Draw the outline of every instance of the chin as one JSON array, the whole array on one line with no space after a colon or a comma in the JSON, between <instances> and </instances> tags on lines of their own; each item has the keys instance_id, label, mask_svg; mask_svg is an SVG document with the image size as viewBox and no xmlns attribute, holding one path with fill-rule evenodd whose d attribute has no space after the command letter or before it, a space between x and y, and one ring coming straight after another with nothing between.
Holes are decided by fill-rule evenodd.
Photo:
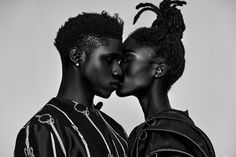
<instances>
[{"instance_id":1,"label":"chin","mask_svg":"<svg viewBox=\"0 0 236 157\"><path fill-rule=\"evenodd\" d=\"M123 91L124 90L117 89L116 91L116 95L120 97L123 97L131 95L130 94Z\"/></svg>"},{"instance_id":2,"label":"chin","mask_svg":"<svg viewBox=\"0 0 236 157\"><path fill-rule=\"evenodd\" d=\"M105 98L106 99L110 97L112 93L113 92L108 91L104 91L104 92L97 93L96 95L102 98Z\"/></svg>"},{"instance_id":3,"label":"chin","mask_svg":"<svg viewBox=\"0 0 236 157\"><path fill-rule=\"evenodd\" d=\"M104 94L96 95L102 98L105 98L106 99L110 97L111 93L109 94Z\"/></svg>"}]
</instances>

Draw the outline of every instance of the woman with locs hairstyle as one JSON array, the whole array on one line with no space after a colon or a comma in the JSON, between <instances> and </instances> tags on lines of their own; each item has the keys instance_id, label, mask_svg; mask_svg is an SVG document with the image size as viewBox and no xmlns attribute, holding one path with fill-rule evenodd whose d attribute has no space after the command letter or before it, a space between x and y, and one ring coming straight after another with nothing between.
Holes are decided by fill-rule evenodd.
<instances>
[{"instance_id":1,"label":"woman with locs hairstyle","mask_svg":"<svg viewBox=\"0 0 236 157\"><path fill-rule=\"evenodd\" d=\"M117 91L117 95L122 96L127 96L132 95L137 97L142 108L145 118L145 122L144 122L133 129L128 139L129 145L129 157L211 157L215 157L215 153L211 142L205 133L195 125L193 121L189 116L187 111L182 111L174 109L171 107L168 96L168 92L172 85L180 78L183 73L185 65L185 52L183 44L181 40L185 29L185 26L181 12L177 7L187 3L184 1L163 0L158 7L150 3L141 3L135 7L137 9L141 9L134 18L134 25L142 13L148 10L156 13L157 17L150 27L143 27L136 30L130 34L123 44L123 58L121 62L121 66L123 70L124 76L123 84Z\"/></svg>"}]
</instances>

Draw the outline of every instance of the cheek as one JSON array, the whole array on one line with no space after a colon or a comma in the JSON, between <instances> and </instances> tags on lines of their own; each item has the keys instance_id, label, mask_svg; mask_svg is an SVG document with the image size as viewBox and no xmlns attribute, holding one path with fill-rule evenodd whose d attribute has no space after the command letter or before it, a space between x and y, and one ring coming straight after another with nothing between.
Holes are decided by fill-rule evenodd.
<instances>
[{"instance_id":1,"label":"cheek","mask_svg":"<svg viewBox=\"0 0 236 157\"><path fill-rule=\"evenodd\" d=\"M91 63L91 64L87 66L86 71L87 75L90 79L93 84L94 82L94 85L98 86L102 84L106 84L108 79L109 79L111 74L110 73L109 67L104 65L103 63L99 62L95 62Z\"/></svg>"},{"instance_id":2,"label":"cheek","mask_svg":"<svg viewBox=\"0 0 236 157\"><path fill-rule=\"evenodd\" d=\"M128 66L127 67L125 75L125 84L128 86L126 87L135 88L142 88L146 86L151 83L152 78L150 66L148 64L140 62L136 62Z\"/></svg>"}]
</instances>

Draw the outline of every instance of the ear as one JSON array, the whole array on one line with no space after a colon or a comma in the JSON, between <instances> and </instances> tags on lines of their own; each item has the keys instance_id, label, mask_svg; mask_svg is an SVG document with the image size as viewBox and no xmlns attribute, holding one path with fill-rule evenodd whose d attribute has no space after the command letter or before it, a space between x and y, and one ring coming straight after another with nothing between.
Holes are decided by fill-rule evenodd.
<instances>
[{"instance_id":1,"label":"ear","mask_svg":"<svg viewBox=\"0 0 236 157\"><path fill-rule=\"evenodd\" d=\"M154 63L153 76L155 79L163 77L166 73L167 71L167 65L163 63L157 64L159 63Z\"/></svg>"},{"instance_id":2,"label":"ear","mask_svg":"<svg viewBox=\"0 0 236 157\"><path fill-rule=\"evenodd\" d=\"M81 62L82 62L82 58L83 52L79 49L76 47L74 47L70 49L69 56L70 54L70 59L74 65L79 66L80 66Z\"/></svg>"}]
</instances>

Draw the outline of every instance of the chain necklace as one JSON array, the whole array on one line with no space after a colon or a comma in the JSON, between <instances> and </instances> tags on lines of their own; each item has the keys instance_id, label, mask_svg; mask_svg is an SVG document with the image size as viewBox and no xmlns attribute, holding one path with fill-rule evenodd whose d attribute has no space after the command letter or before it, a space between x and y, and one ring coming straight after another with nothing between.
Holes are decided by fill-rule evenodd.
<instances>
[{"instance_id":1,"label":"chain necklace","mask_svg":"<svg viewBox=\"0 0 236 157\"><path fill-rule=\"evenodd\" d=\"M90 112L88 108L89 107L85 107L85 110L81 110L83 111L77 109L77 105L81 105L77 102L75 101L71 101L74 103L74 107L75 111L76 111L80 113L81 113L86 116L86 117L93 126L95 128L102 138L106 146L109 153L108 152L108 157L114 157L114 156L111 152L110 147L109 147L107 142L105 138L101 132L97 127L90 117L89 118Z\"/></svg>"}]
</instances>

